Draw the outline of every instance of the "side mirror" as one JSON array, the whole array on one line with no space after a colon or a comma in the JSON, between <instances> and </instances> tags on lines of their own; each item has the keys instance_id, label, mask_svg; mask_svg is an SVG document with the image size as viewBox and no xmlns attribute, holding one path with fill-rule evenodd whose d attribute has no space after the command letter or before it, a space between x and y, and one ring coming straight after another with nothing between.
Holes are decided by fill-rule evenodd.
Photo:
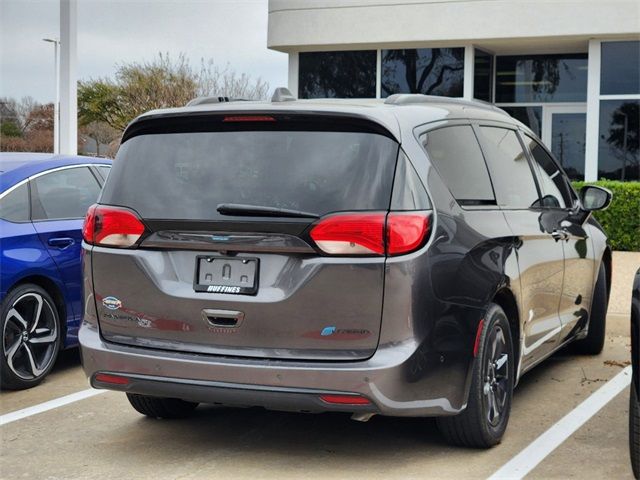
<instances>
[{"instance_id":1,"label":"side mirror","mask_svg":"<svg viewBox=\"0 0 640 480\"><path fill-rule=\"evenodd\" d=\"M580 190L580 198L583 210L588 212L606 209L610 204L613 196L611 191L602 187L591 185L585 185Z\"/></svg>"}]
</instances>

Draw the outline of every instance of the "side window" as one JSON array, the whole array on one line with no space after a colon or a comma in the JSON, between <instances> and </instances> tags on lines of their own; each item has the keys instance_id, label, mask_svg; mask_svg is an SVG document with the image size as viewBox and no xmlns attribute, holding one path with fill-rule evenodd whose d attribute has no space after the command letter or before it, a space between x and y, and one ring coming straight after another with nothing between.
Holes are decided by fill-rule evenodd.
<instances>
[{"instance_id":1,"label":"side window","mask_svg":"<svg viewBox=\"0 0 640 480\"><path fill-rule=\"evenodd\" d=\"M111 169L111 166L104 165L100 165L97 169L99 173L102 177L105 182L107 178Z\"/></svg>"},{"instance_id":2,"label":"side window","mask_svg":"<svg viewBox=\"0 0 640 480\"><path fill-rule=\"evenodd\" d=\"M472 205L495 204L495 198L488 171L478 142L471 126L467 125L459 125L440 128L423 134L420 139L431 161L456 200L462 205Z\"/></svg>"},{"instance_id":3,"label":"side window","mask_svg":"<svg viewBox=\"0 0 640 480\"><path fill-rule=\"evenodd\" d=\"M391 205L391 210L398 211L405 211L426 210L431 209L431 204L423 184L414 168L402 150L400 149L394 182Z\"/></svg>"},{"instance_id":4,"label":"side window","mask_svg":"<svg viewBox=\"0 0 640 480\"><path fill-rule=\"evenodd\" d=\"M16 188L1 199L0 200L0 218L4 220L16 223L19 222L28 222L30 217L29 212L29 203L28 186L26 183Z\"/></svg>"},{"instance_id":5,"label":"side window","mask_svg":"<svg viewBox=\"0 0 640 480\"><path fill-rule=\"evenodd\" d=\"M32 220L72 219L83 217L91 204L97 200L100 190L100 185L90 170L86 167L76 167L57 171L37 177L31 181L32 213Z\"/></svg>"},{"instance_id":6,"label":"side window","mask_svg":"<svg viewBox=\"0 0 640 480\"><path fill-rule=\"evenodd\" d=\"M480 130L482 134L482 146L489 164L496 194L498 205L509 208L525 209L537 205L538 199L538 193L531 168L524 151L515 131L499 127L481 126Z\"/></svg>"},{"instance_id":7,"label":"side window","mask_svg":"<svg viewBox=\"0 0 640 480\"><path fill-rule=\"evenodd\" d=\"M564 174L543 147L535 140L529 136L525 136L525 141L534 161L534 165L539 182L542 197L540 204L544 207L565 208L572 204L570 189Z\"/></svg>"}]
</instances>

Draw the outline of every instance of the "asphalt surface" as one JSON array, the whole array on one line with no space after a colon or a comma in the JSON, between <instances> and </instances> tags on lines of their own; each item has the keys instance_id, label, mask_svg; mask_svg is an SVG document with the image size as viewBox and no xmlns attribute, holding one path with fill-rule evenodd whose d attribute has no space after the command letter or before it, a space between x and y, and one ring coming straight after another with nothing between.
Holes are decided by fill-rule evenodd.
<instances>
[{"instance_id":1,"label":"asphalt surface","mask_svg":"<svg viewBox=\"0 0 640 480\"><path fill-rule=\"evenodd\" d=\"M232 479L295 479L486 478L505 464L622 370L629 360L629 317L622 302L611 305L604 353L594 357L577 356L569 351L558 353L524 376L515 392L510 423L502 444L485 451L446 446L431 419L373 417L368 423L359 423L342 414L302 414L270 412L259 409L231 409L200 406L192 418L184 420L153 420L141 416L130 407L124 394L108 392L0 426L0 479L118 478L123 479ZM526 478L632 479L628 454L627 432L629 387L615 397L531 471ZM87 389L88 385L80 366L77 350L63 352L54 370L42 385L32 390L0 393L0 416ZM631 273L614 277L614 288L623 290ZM635 257L618 257L622 272L635 270L625 265Z\"/></svg>"}]
</instances>

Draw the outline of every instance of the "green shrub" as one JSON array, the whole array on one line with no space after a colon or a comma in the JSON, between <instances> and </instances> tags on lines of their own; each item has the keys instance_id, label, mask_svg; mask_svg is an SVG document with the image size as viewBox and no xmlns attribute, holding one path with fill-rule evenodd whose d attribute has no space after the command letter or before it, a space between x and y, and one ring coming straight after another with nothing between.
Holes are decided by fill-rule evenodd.
<instances>
[{"instance_id":1,"label":"green shrub","mask_svg":"<svg viewBox=\"0 0 640 480\"><path fill-rule=\"evenodd\" d=\"M608 236L611 246L614 250L633 251L640 251L640 182L626 182L605 180L594 182L573 182L574 187L578 192L581 187L587 184L592 184L604 187L613 192L613 201L607 210L594 212L594 216L601 224Z\"/></svg>"}]
</instances>

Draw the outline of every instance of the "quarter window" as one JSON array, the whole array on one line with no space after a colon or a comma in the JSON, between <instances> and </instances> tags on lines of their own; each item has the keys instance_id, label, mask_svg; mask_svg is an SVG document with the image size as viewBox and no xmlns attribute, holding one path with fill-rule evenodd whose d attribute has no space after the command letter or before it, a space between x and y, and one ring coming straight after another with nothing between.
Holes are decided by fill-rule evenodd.
<instances>
[{"instance_id":1,"label":"quarter window","mask_svg":"<svg viewBox=\"0 0 640 480\"><path fill-rule=\"evenodd\" d=\"M96 201L100 190L100 185L90 170L86 167L76 167L52 172L35 178L31 181L32 189L31 193L32 201L32 220L68 219L81 218L86 214L88 207Z\"/></svg>"},{"instance_id":2,"label":"quarter window","mask_svg":"<svg viewBox=\"0 0 640 480\"><path fill-rule=\"evenodd\" d=\"M29 221L29 204L28 187L26 183L16 188L0 200L0 218L12 222L25 222Z\"/></svg>"},{"instance_id":3,"label":"quarter window","mask_svg":"<svg viewBox=\"0 0 640 480\"><path fill-rule=\"evenodd\" d=\"M482 133L482 144L490 169L495 188L498 205L508 208L523 209L538 205L538 193L532 172L524 151L515 131L506 128L483 126L479 128Z\"/></svg>"},{"instance_id":4,"label":"quarter window","mask_svg":"<svg viewBox=\"0 0 640 480\"><path fill-rule=\"evenodd\" d=\"M471 126L467 125L461 125L441 128L423 134L421 140L432 162L454 197L461 205L495 204L495 199L488 171L479 145Z\"/></svg>"}]
</instances>

